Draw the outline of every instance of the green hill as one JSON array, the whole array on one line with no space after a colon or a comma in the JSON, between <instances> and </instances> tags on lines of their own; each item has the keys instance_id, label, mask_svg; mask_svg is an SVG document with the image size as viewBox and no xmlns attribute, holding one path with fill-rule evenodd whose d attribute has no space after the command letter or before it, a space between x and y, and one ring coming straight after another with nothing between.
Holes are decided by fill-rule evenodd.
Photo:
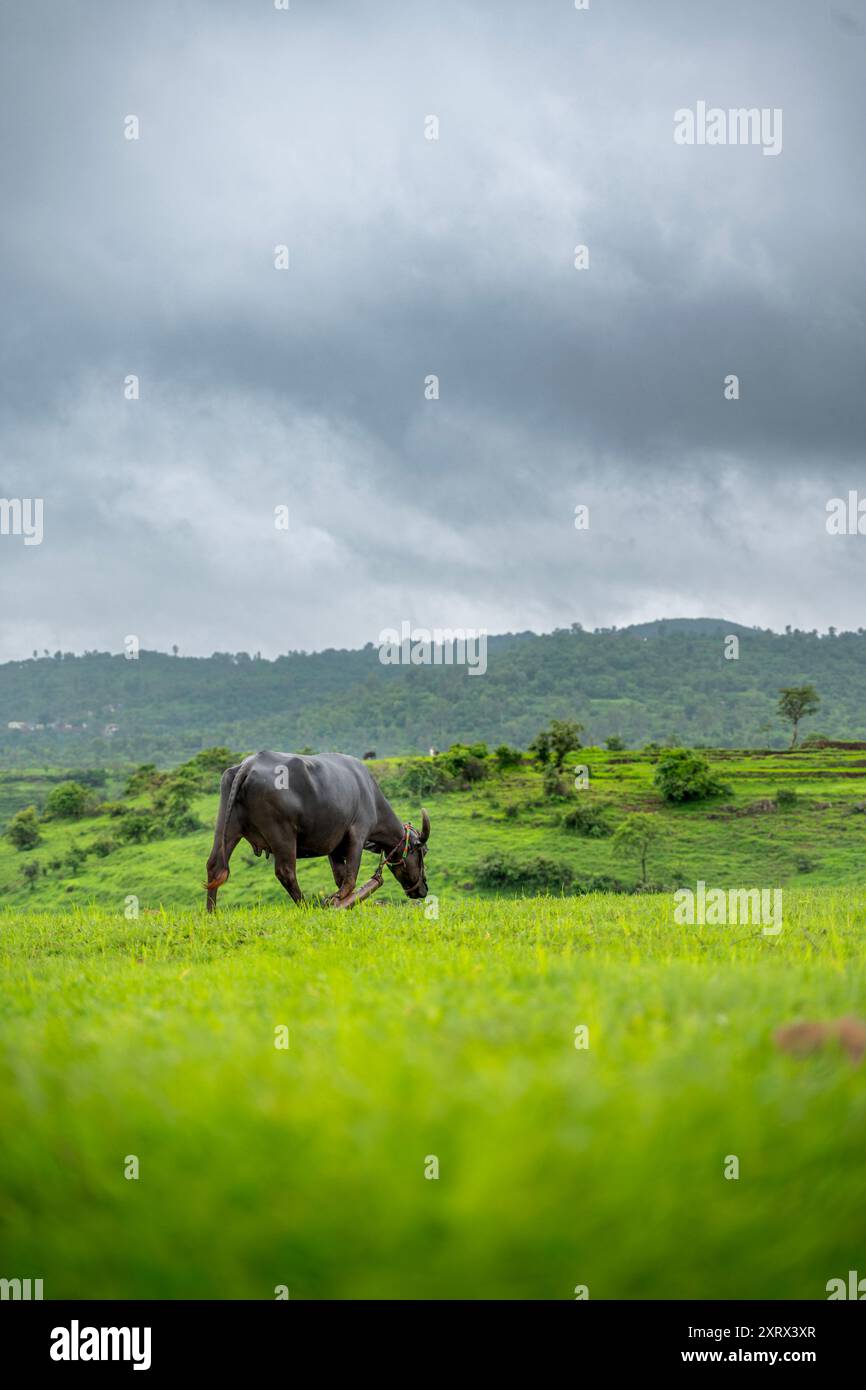
<instances>
[{"instance_id":1,"label":"green hill","mask_svg":"<svg viewBox=\"0 0 866 1390\"><path fill-rule=\"evenodd\" d=\"M428 863L430 891L443 901L548 893L574 895L591 890L634 891L640 882L639 864L615 845L612 834L627 814L637 811L656 816L663 833L648 861L649 886L669 890L701 880L720 885L801 887L866 884L866 754L857 750L821 749L779 753L708 753L714 770L730 790L718 798L681 805L666 805L653 784L654 758L643 754L584 749L576 756L589 770L589 789L577 791L566 767L561 798L547 796L540 772L527 762L505 772L492 771L480 781L436 788L435 766L430 759L382 760L370 765L399 814L418 822L421 802L429 809L433 826ZM50 910L96 903L122 915L131 895L143 912L203 905L202 881L217 811L218 768L229 756L198 760L191 782L192 794L184 813L194 819L180 834L162 824L176 777L125 796L117 781L93 790L95 813L76 819L41 819L39 844L22 852L0 835L0 905ZM232 858L230 883L220 892L221 909L277 904L293 910L268 861L242 842ZM41 810L61 774L0 775L2 821L26 803ZM326 860L300 863L300 884L307 895L334 890ZM414 910L389 875L377 898ZM584 832L568 824L576 806L590 813ZM373 854L365 856L363 877L377 864ZM795 791L795 799L786 805L786 790Z\"/></svg>"},{"instance_id":2,"label":"green hill","mask_svg":"<svg viewBox=\"0 0 866 1390\"><path fill-rule=\"evenodd\" d=\"M62 654L0 665L0 759L7 768L124 766L151 760L168 767L216 743L241 748L339 750L360 755L372 749L382 756L423 752L459 741L509 742L523 748L550 718L579 718L591 743L617 733L632 747L651 741L722 747L783 746L787 737L774 712L779 686L809 682L817 685L823 705L810 726L838 739L866 739L866 633L774 633L713 619L678 619L619 630L560 630L548 635L511 634L489 638L486 674L471 676L464 666L383 666L375 649L293 652L269 662L243 652L191 658L144 651L136 661L108 653ZM739 659L725 659L725 635L739 638Z\"/></svg>"}]
</instances>

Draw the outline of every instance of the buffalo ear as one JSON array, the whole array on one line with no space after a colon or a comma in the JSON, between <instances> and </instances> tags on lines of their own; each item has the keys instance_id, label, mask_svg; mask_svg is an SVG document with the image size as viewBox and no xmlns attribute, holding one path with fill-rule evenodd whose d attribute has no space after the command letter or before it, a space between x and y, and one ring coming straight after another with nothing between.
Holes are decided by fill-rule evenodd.
<instances>
[{"instance_id":1,"label":"buffalo ear","mask_svg":"<svg viewBox=\"0 0 866 1390\"><path fill-rule=\"evenodd\" d=\"M426 810L422 807L422 826L420 836L420 841L425 844L429 838L430 830L430 821L429 816Z\"/></svg>"}]
</instances>

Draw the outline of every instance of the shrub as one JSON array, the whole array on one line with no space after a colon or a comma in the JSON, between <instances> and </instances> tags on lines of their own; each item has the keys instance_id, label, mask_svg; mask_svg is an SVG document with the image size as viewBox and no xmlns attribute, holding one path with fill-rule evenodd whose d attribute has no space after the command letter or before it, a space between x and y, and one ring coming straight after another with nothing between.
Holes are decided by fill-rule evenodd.
<instances>
[{"instance_id":1,"label":"shrub","mask_svg":"<svg viewBox=\"0 0 866 1390\"><path fill-rule=\"evenodd\" d=\"M453 784L445 768L432 761L414 762L408 769L404 779L407 791L413 795L422 796L426 794L445 791Z\"/></svg>"},{"instance_id":2,"label":"shrub","mask_svg":"<svg viewBox=\"0 0 866 1390\"><path fill-rule=\"evenodd\" d=\"M124 795L128 797L138 796L144 792L156 789L165 778L157 770L154 763L140 765L128 778L124 790Z\"/></svg>"},{"instance_id":3,"label":"shrub","mask_svg":"<svg viewBox=\"0 0 866 1390\"><path fill-rule=\"evenodd\" d=\"M793 808L797 803L798 799L796 791L791 788L781 788L776 791L775 796L775 803L778 808Z\"/></svg>"},{"instance_id":4,"label":"shrub","mask_svg":"<svg viewBox=\"0 0 866 1390\"><path fill-rule=\"evenodd\" d=\"M493 751L498 771L503 772L521 765L523 757L521 750L506 744L501 744Z\"/></svg>"},{"instance_id":5,"label":"shrub","mask_svg":"<svg viewBox=\"0 0 866 1390\"><path fill-rule=\"evenodd\" d=\"M543 789L545 797L552 800L560 800L566 798L569 794L568 788L561 778L557 767L552 763L548 763L544 766L543 779Z\"/></svg>"},{"instance_id":6,"label":"shrub","mask_svg":"<svg viewBox=\"0 0 866 1390\"><path fill-rule=\"evenodd\" d=\"M574 881L574 873L569 865L540 855L528 860L515 860L501 854L492 854L479 864L475 872L475 878L484 887L514 891L522 890L529 894L549 892L558 893L571 889Z\"/></svg>"},{"instance_id":7,"label":"shrub","mask_svg":"<svg viewBox=\"0 0 866 1390\"><path fill-rule=\"evenodd\" d=\"M454 744L445 752L437 756L436 763L451 776L467 782L479 781L488 774L489 749L485 743L477 743L472 745Z\"/></svg>"},{"instance_id":8,"label":"shrub","mask_svg":"<svg viewBox=\"0 0 866 1390\"><path fill-rule=\"evenodd\" d=\"M402 780L406 791L412 796L421 796L445 790L450 784L450 779L445 769L432 762L425 761L411 764L405 773Z\"/></svg>"},{"instance_id":9,"label":"shrub","mask_svg":"<svg viewBox=\"0 0 866 1390\"><path fill-rule=\"evenodd\" d=\"M178 836L194 833L201 828L201 823L191 811L183 810L173 812L167 816L164 823L166 832Z\"/></svg>"},{"instance_id":10,"label":"shrub","mask_svg":"<svg viewBox=\"0 0 866 1390\"><path fill-rule=\"evenodd\" d=\"M83 785L92 789L105 787L108 777L107 769L97 768L94 769L85 769L77 771L77 780Z\"/></svg>"},{"instance_id":11,"label":"shrub","mask_svg":"<svg viewBox=\"0 0 866 1390\"><path fill-rule=\"evenodd\" d=\"M654 783L666 802L679 802L702 799L726 794L731 791L713 773L707 760L695 752L682 748L663 751L659 756L654 775Z\"/></svg>"},{"instance_id":12,"label":"shrub","mask_svg":"<svg viewBox=\"0 0 866 1390\"><path fill-rule=\"evenodd\" d=\"M194 790L185 780L169 784L159 789L154 799L154 807L164 812L168 815L174 815L188 811L192 803L194 795Z\"/></svg>"},{"instance_id":13,"label":"shrub","mask_svg":"<svg viewBox=\"0 0 866 1390\"><path fill-rule=\"evenodd\" d=\"M542 856L520 861L498 854L489 856L477 866L474 872L475 879L481 886L511 892L560 894L564 893L581 894L596 892L620 892L627 891L623 883L609 875L586 875L578 879L570 865Z\"/></svg>"},{"instance_id":14,"label":"shrub","mask_svg":"<svg viewBox=\"0 0 866 1390\"><path fill-rule=\"evenodd\" d=\"M171 774L154 790L153 805L157 811L170 813L188 810L196 791L193 781L185 770L179 770L175 773Z\"/></svg>"},{"instance_id":15,"label":"shrub","mask_svg":"<svg viewBox=\"0 0 866 1390\"><path fill-rule=\"evenodd\" d=\"M115 842L111 838L103 836L98 838L92 842L89 848L99 857L104 858L111 854L116 848Z\"/></svg>"},{"instance_id":16,"label":"shrub","mask_svg":"<svg viewBox=\"0 0 866 1390\"><path fill-rule=\"evenodd\" d=\"M14 815L6 831L7 837L18 851L26 851L32 849L41 841L37 813L35 807L31 805L21 810Z\"/></svg>"},{"instance_id":17,"label":"shrub","mask_svg":"<svg viewBox=\"0 0 866 1390\"><path fill-rule=\"evenodd\" d=\"M470 757L465 763L462 770L462 776L465 782L472 783L478 782L484 779L488 774L488 768L485 762L478 758Z\"/></svg>"},{"instance_id":18,"label":"shrub","mask_svg":"<svg viewBox=\"0 0 866 1390\"><path fill-rule=\"evenodd\" d=\"M605 741L605 746L608 751L624 751L626 746L624 741L619 735L611 735Z\"/></svg>"},{"instance_id":19,"label":"shrub","mask_svg":"<svg viewBox=\"0 0 866 1390\"><path fill-rule=\"evenodd\" d=\"M118 827L117 836L120 842L130 844L141 843L160 838L162 834L162 828L153 815L146 813L131 813L122 819Z\"/></svg>"},{"instance_id":20,"label":"shrub","mask_svg":"<svg viewBox=\"0 0 866 1390\"><path fill-rule=\"evenodd\" d=\"M384 794L391 799L401 796L420 797L450 789L455 785L444 767L433 761L427 760L420 760L397 768L390 767L380 772L371 772Z\"/></svg>"},{"instance_id":21,"label":"shrub","mask_svg":"<svg viewBox=\"0 0 866 1390\"><path fill-rule=\"evenodd\" d=\"M87 856L87 850L76 842L72 842L67 851L66 863L72 876L76 876L85 863Z\"/></svg>"},{"instance_id":22,"label":"shrub","mask_svg":"<svg viewBox=\"0 0 866 1390\"><path fill-rule=\"evenodd\" d=\"M40 867L38 861L30 860L24 863L22 867L22 872L30 890L33 891L34 883L40 872Z\"/></svg>"},{"instance_id":23,"label":"shrub","mask_svg":"<svg viewBox=\"0 0 866 1390\"><path fill-rule=\"evenodd\" d=\"M201 776L206 787L210 788L213 784L213 774L220 774L227 768L243 761L243 755L233 752L228 748L219 746L202 750L181 767L186 770L197 780Z\"/></svg>"},{"instance_id":24,"label":"shrub","mask_svg":"<svg viewBox=\"0 0 866 1390\"><path fill-rule=\"evenodd\" d=\"M86 814L91 804L91 792L79 782L65 781L54 787L47 797L44 812L44 819L77 819Z\"/></svg>"},{"instance_id":25,"label":"shrub","mask_svg":"<svg viewBox=\"0 0 866 1390\"><path fill-rule=\"evenodd\" d=\"M564 828L580 835L593 838L601 838L612 834L612 828L606 820L604 810L584 800L579 802L563 815L562 824Z\"/></svg>"},{"instance_id":26,"label":"shrub","mask_svg":"<svg viewBox=\"0 0 866 1390\"><path fill-rule=\"evenodd\" d=\"M809 733L801 742L801 748L820 748L831 740L829 735L821 733Z\"/></svg>"},{"instance_id":27,"label":"shrub","mask_svg":"<svg viewBox=\"0 0 866 1390\"><path fill-rule=\"evenodd\" d=\"M191 833L202 827L191 809L192 803L196 790L193 778L186 767L167 778L156 790L153 800L155 817L161 825L160 834L181 835Z\"/></svg>"}]
</instances>

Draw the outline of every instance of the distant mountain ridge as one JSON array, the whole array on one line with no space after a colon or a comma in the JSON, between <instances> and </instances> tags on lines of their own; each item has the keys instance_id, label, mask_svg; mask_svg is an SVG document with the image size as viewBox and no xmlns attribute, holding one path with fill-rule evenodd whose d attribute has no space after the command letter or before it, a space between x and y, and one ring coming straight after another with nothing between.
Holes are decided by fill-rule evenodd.
<instances>
[{"instance_id":1,"label":"distant mountain ridge","mask_svg":"<svg viewBox=\"0 0 866 1390\"><path fill-rule=\"evenodd\" d=\"M639 636L651 636L668 635L679 632L686 632L695 635L705 635L718 633L740 635L756 633L775 635L771 629L763 629L714 618L674 618L672 619L658 619L616 630Z\"/></svg>"},{"instance_id":2,"label":"distant mountain ridge","mask_svg":"<svg viewBox=\"0 0 866 1390\"><path fill-rule=\"evenodd\" d=\"M715 618L657 620L621 629L561 629L549 634L511 633L488 638L486 674L469 676L465 667L382 665L375 647L288 654L269 661L241 652L197 658L142 651L136 661L105 653L47 657L0 664L0 760L4 766L98 766L153 761L168 766L216 743L241 750L265 747L393 754L419 752L462 740L525 745L550 718L577 718L586 726L586 743L617 734L632 747L649 741L748 747L785 744L787 733L774 714L780 686L814 682L822 697L821 711L802 728L837 738L866 739L866 633L774 632ZM725 637L738 637L738 656L727 659Z\"/></svg>"}]
</instances>

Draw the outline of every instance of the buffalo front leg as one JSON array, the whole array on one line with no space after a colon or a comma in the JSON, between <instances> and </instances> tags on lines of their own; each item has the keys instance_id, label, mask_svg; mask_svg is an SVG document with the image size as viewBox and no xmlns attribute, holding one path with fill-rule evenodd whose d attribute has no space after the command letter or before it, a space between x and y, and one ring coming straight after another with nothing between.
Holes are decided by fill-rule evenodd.
<instances>
[{"instance_id":1,"label":"buffalo front leg","mask_svg":"<svg viewBox=\"0 0 866 1390\"><path fill-rule=\"evenodd\" d=\"M336 888L339 890L342 886L346 871L346 862L342 850L336 850L328 856Z\"/></svg>"},{"instance_id":2,"label":"buffalo front leg","mask_svg":"<svg viewBox=\"0 0 866 1390\"><path fill-rule=\"evenodd\" d=\"M329 897L324 900L326 904L333 906L336 901L342 886L346 871L346 865L343 847L341 845L338 849L329 854L328 857L335 885L337 891Z\"/></svg>"},{"instance_id":3,"label":"buffalo front leg","mask_svg":"<svg viewBox=\"0 0 866 1390\"><path fill-rule=\"evenodd\" d=\"M360 868L364 845L364 837L350 832L347 837L342 879L338 886L338 891L332 906L342 907L354 892Z\"/></svg>"}]
</instances>

